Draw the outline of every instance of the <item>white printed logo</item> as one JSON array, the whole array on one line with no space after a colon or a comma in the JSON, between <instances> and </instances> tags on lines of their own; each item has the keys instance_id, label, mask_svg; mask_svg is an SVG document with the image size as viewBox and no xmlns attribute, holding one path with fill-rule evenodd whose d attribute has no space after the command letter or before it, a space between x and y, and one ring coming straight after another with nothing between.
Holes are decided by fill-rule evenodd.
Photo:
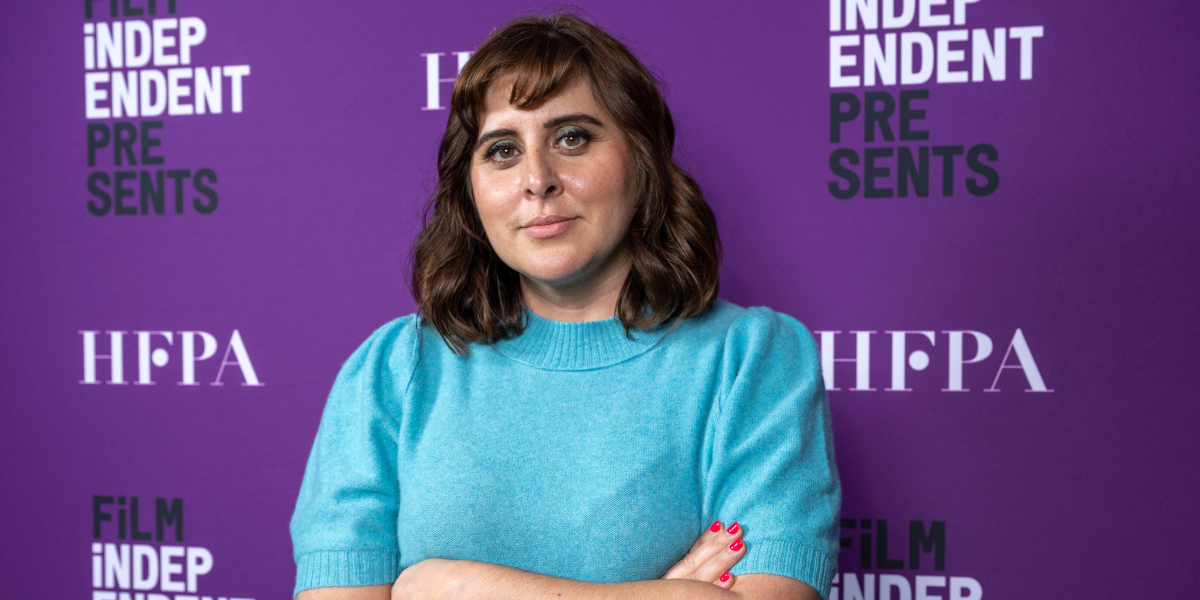
<instances>
[{"instance_id":1,"label":"white printed logo","mask_svg":"<svg viewBox=\"0 0 1200 600\"><path fill-rule=\"evenodd\" d=\"M932 330L899 330L883 332L891 336L891 384L885 392L914 391L906 385L908 370L923 371L930 365L930 355L924 350L907 351L910 336L924 340L931 349L945 347L945 359L948 366L948 381L942 392L967 392L963 380L964 366L983 362L992 356L994 345L991 337L979 331L959 330L943 331L945 343L939 347L936 332ZM878 331L849 331L855 341L854 358L835 358L835 340L840 331L817 331L820 348L822 369L826 390L841 391L835 384L835 366L839 363L853 363L855 367L855 384L851 391L877 391L871 384L871 338ZM1021 370L1028 386L1025 392L1054 392L1047 388L1022 330L1017 327L998 366L990 387L982 390L986 392L998 392L1002 377L1007 370ZM965 359L964 341L969 336L973 341L974 349L973 358Z\"/></svg>"},{"instance_id":2,"label":"white printed logo","mask_svg":"<svg viewBox=\"0 0 1200 600\"><path fill-rule=\"evenodd\" d=\"M447 83L452 84L468 61L473 52L467 51L452 52L457 58L457 69L452 77L446 78L441 77L441 57L446 56L446 53L424 53L420 55L426 59L426 105L420 110L444 110L448 107L441 105L441 93L442 85Z\"/></svg>"},{"instance_id":3,"label":"white printed logo","mask_svg":"<svg viewBox=\"0 0 1200 600\"><path fill-rule=\"evenodd\" d=\"M136 385L155 385L153 368L167 366L173 353L164 347L152 348L155 342L178 349L178 356L182 366L181 379L177 385L197 386L196 364L214 357L218 347L217 338L206 331L168 331L154 330L129 332L119 330L105 331L109 340L108 354L97 354L97 337L100 330L84 330L78 332L83 338L84 377L80 384L101 384L97 377L97 363L102 360L108 360L110 368L110 378L106 383L116 385L128 384L124 367L124 344L126 334L132 333L136 337L138 365ZM222 386L227 367L237 366L243 378L242 386L262 386L253 366L239 330L234 329L228 340L214 380L209 385ZM180 343L175 347L176 333ZM200 350L197 354L198 342Z\"/></svg>"},{"instance_id":4,"label":"white printed logo","mask_svg":"<svg viewBox=\"0 0 1200 600\"><path fill-rule=\"evenodd\" d=\"M84 23L85 111L86 119L169 116L222 113L224 109L224 83L228 82L230 110L240 114L243 109L243 78L250 75L250 65L214 66L210 68L183 66L192 64L192 50L207 38L207 27L202 19L195 17L153 19L149 21L131 19L123 21ZM172 68L161 69L147 66Z\"/></svg>"},{"instance_id":5,"label":"white printed logo","mask_svg":"<svg viewBox=\"0 0 1200 600\"><path fill-rule=\"evenodd\" d=\"M964 26L960 28L938 30L931 35L923 31L878 34L874 33L831 35L829 50L830 88L884 85L920 85L928 82L951 83L991 81L1004 81L1007 77L1008 41L1017 39L1020 80L1033 79L1033 41L1044 36L1044 26L1003 27L966 29L967 6L981 0L953 0L951 8L945 0L882 0L882 6L878 0L830 0L830 32L859 30L898 29L907 27L916 22L919 29ZM968 41L970 50L969 71L967 56Z\"/></svg>"}]
</instances>

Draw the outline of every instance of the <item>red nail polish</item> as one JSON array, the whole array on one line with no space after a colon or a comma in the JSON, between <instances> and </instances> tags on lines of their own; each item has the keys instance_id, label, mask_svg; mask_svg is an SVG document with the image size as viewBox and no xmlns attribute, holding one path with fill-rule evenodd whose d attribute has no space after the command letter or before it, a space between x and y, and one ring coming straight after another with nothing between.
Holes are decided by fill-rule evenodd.
<instances>
[{"instance_id":1,"label":"red nail polish","mask_svg":"<svg viewBox=\"0 0 1200 600\"><path fill-rule=\"evenodd\" d=\"M710 532L719 532L722 527L722 526L719 520L713 523L710 528Z\"/></svg>"},{"instance_id":2,"label":"red nail polish","mask_svg":"<svg viewBox=\"0 0 1200 600\"><path fill-rule=\"evenodd\" d=\"M739 525L736 521L731 524L727 530L727 533L732 534L736 534L739 530Z\"/></svg>"},{"instance_id":3,"label":"red nail polish","mask_svg":"<svg viewBox=\"0 0 1200 600\"><path fill-rule=\"evenodd\" d=\"M731 576L729 572L727 570L720 578L720 582L725 582L729 580Z\"/></svg>"},{"instance_id":4,"label":"red nail polish","mask_svg":"<svg viewBox=\"0 0 1200 600\"><path fill-rule=\"evenodd\" d=\"M737 539L729 547L730 551L737 552L743 547L743 543L741 539Z\"/></svg>"}]
</instances>

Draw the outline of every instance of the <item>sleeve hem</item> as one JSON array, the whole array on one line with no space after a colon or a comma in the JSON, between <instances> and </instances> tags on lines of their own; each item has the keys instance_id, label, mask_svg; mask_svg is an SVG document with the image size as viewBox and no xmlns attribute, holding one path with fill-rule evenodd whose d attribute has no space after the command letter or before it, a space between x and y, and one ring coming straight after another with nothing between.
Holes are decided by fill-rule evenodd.
<instances>
[{"instance_id":1,"label":"sleeve hem","mask_svg":"<svg viewBox=\"0 0 1200 600\"><path fill-rule=\"evenodd\" d=\"M780 540L756 540L743 558L731 571L735 575L758 573L773 574L792 578L811 586L825 599L829 598L832 579L837 571L836 562L824 552L804 544Z\"/></svg>"},{"instance_id":2,"label":"sleeve hem","mask_svg":"<svg viewBox=\"0 0 1200 600\"><path fill-rule=\"evenodd\" d=\"M296 586L293 593L293 597L303 590L322 587L345 587L387 584L393 583L400 573L398 552L378 551L328 551L307 553L296 558L297 571Z\"/></svg>"}]
</instances>

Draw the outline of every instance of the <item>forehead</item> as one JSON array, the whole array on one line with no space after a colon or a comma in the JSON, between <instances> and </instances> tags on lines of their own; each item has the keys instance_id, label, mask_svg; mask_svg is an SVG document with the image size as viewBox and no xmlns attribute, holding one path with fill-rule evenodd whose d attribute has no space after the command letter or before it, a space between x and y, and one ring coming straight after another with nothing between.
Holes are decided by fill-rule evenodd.
<instances>
[{"instance_id":1,"label":"forehead","mask_svg":"<svg viewBox=\"0 0 1200 600\"><path fill-rule=\"evenodd\" d=\"M480 132L485 133L491 129L515 124L520 121L539 122L564 115L582 113L604 120L608 115L596 98L593 88L585 76L573 76L564 81L554 93L548 96L537 107L521 108L509 102L513 89L515 75L507 74L495 80L489 87L485 96L480 123Z\"/></svg>"}]
</instances>

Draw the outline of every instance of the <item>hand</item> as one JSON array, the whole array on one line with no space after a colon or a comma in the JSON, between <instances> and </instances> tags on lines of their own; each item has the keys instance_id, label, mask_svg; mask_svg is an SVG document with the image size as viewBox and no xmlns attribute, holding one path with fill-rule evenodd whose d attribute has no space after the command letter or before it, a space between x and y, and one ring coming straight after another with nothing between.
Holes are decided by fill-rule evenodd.
<instances>
[{"instance_id":1,"label":"hand","mask_svg":"<svg viewBox=\"0 0 1200 600\"><path fill-rule=\"evenodd\" d=\"M718 520L702 534L684 557L667 571L661 579L690 579L711 583L727 590L731 589L735 578L727 572L745 555L746 548L741 539L743 531L740 525L736 522L724 529Z\"/></svg>"},{"instance_id":2,"label":"hand","mask_svg":"<svg viewBox=\"0 0 1200 600\"><path fill-rule=\"evenodd\" d=\"M455 589L454 583L466 561L431 558L419 562L404 569L391 588L391 600L437 600L453 597Z\"/></svg>"}]
</instances>

